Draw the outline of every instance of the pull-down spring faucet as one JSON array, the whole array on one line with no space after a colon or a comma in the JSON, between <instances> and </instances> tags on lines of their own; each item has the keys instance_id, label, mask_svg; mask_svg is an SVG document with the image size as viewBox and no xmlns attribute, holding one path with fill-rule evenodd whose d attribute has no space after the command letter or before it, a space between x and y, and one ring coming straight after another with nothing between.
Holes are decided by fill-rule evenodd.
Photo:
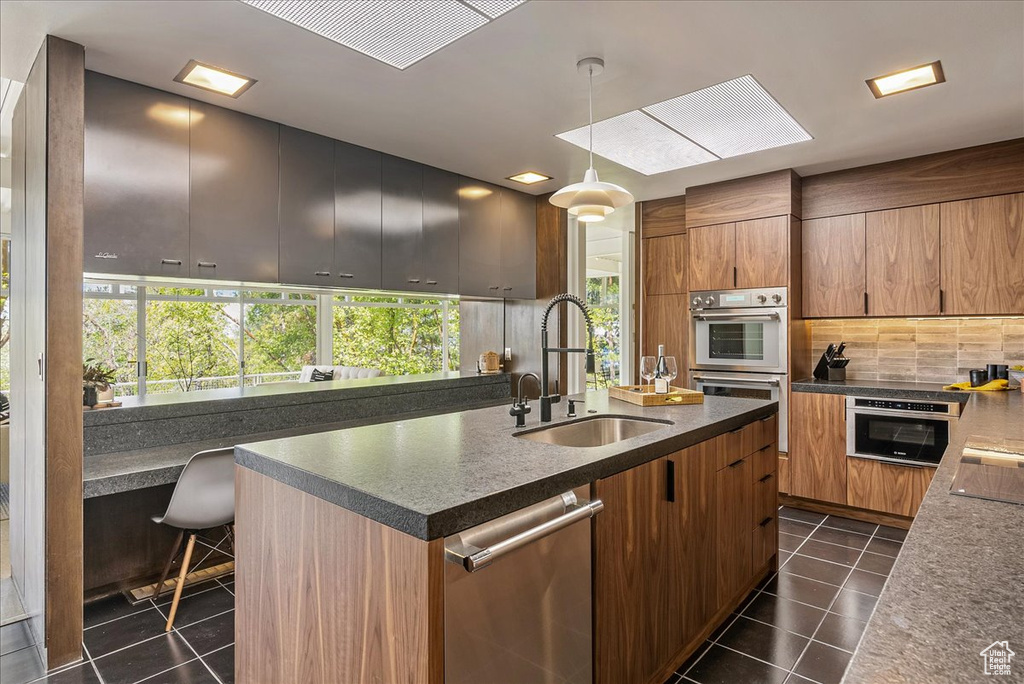
<instances>
[{"instance_id":1,"label":"pull-down spring faucet","mask_svg":"<svg viewBox=\"0 0 1024 684\"><path fill-rule=\"evenodd\" d=\"M569 293L564 293L555 296L548 304L543 314L541 325L542 362L540 406L541 404L541 422L551 422L551 404L559 403L560 399L556 380L555 390L554 394L550 394L548 377L549 371L548 357L550 353L581 353L586 354L586 373L594 372L595 364L593 345L593 323L590 311L585 302L577 296ZM549 314L555 306L562 302L567 302L575 305L580 309L584 317L588 332L588 348L573 348L549 347L547 326Z\"/></svg>"}]
</instances>

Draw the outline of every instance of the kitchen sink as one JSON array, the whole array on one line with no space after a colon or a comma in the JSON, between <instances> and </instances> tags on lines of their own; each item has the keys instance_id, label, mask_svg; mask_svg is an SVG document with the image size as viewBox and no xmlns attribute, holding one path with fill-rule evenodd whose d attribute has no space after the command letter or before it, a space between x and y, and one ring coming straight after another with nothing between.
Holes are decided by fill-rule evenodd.
<instances>
[{"instance_id":1,"label":"kitchen sink","mask_svg":"<svg viewBox=\"0 0 1024 684\"><path fill-rule=\"evenodd\" d=\"M516 437L532 441L563 446L578 447L595 447L607 445L660 430L673 424L671 421L613 416L598 416L529 431L517 433Z\"/></svg>"}]
</instances>

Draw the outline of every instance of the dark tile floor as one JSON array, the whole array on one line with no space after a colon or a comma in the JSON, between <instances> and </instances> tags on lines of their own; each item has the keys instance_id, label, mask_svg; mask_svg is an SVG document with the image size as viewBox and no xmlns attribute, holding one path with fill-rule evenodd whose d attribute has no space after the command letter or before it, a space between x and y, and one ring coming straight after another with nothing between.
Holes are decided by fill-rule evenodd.
<instances>
[{"instance_id":1,"label":"dark tile floor","mask_svg":"<svg viewBox=\"0 0 1024 684\"><path fill-rule=\"evenodd\" d=\"M132 606L120 595L86 605L83 651L84 662L50 674L36 682L57 684L234 684L234 577L228 576L186 588L180 602L173 631L165 633L164 628L172 596L167 592L156 602L146 601Z\"/></svg>"},{"instance_id":2,"label":"dark tile floor","mask_svg":"<svg viewBox=\"0 0 1024 684\"><path fill-rule=\"evenodd\" d=\"M730 684L736 682L776 684L839 684L906 536L903 530L785 507L780 509L780 570L761 584L666 684Z\"/></svg>"},{"instance_id":3,"label":"dark tile floor","mask_svg":"<svg viewBox=\"0 0 1024 684\"><path fill-rule=\"evenodd\" d=\"M900 530L784 507L780 511L780 571L765 580L666 684L698 683L836 684L840 681L906 534ZM171 595L132 606L121 595L85 606L84 661L35 681L56 684L232 684L234 660L234 582L231 576L185 589L172 633L163 632Z\"/></svg>"}]
</instances>

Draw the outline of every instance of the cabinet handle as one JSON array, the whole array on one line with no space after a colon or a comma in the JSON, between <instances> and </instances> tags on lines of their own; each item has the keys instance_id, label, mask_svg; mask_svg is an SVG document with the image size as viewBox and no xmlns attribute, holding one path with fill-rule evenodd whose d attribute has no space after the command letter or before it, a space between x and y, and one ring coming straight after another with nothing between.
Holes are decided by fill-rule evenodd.
<instances>
[{"instance_id":1,"label":"cabinet handle","mask_svg":"<svg viewBox=\"0 0 1024 684\"><path fill-rule=\"evenodd\" d=\"M354 278L354 274L348 273L340 273L339 276L341 278Z\"/></svg>"},{"instance_id":2,"label":"cabinet handle","mask_svg":"<svg viewBox=\"0 0 1024 684\"><path fill-rule=\"evenodd\" d=\"M420 279L418 278L411 278L406 281L411 284L416 284L420 283Z\"/></svg>"},{"instance_id":3,"label":"cabinet handle","mask_svg":"<svg viewBox=\"0 0 1024 684\"><path fill-rule=\"evenodd\" d=\"M676 502L675 485L675 464L673 460L669 459L666 462L666 486L666 498L668 502Z\"/></svg>"},{"instance_id":4,"label":"cabinet handle","mask_svg":"<svg viewBox=\"0 0 1024 684\"><path fill-rule=\"evenodd\" d=\"M746 427L747 426L742 426L738 428L730 431L729 430L729 434L738 434L743 431Z\"/></svg>"},{"instance_id":5,"label":"cabinet handle","mask_svg":"<svg viewBox=\"0 0 1024 684\"><path fill-rule=\"evenodd\" d=\"M773 474L774 473L770 473L760 478L759 483L764 483L768 481L772 478Z\"/></svg>"},{"instance_id":6,"label":"cabinet handle","mask_svg":"<svg viewBox=\"0 0 1024 684\"><path fill-rule=\"evenodd\" d=\"M942 313L944 312L944 290L940 289L939 292L939 312Z\"/></svg>"},{"instance_id":7,"label":"cabinet handle","mask_svg":"<svg viewBox=\"0 0 1024 684\"><path fill-rule=\"evenodd\" d=\"M169 265L182 266L182 260L171 259L161 259L161 265Z\"/></svg>"},{"instance_id":8,"label":"cabinet handle","mask_svg":"<svg viewBox=\"0 0 1024 684\"><path fill-rule=\"evenodd\" d=\"M313 274L316 276L324 277L328 277L330 276L330 272L326 271L318 271Z\"/></svg>"},{"instance_id":9,"label":"cabinet handle","mask_svg":"<svg viewBox=\"0 0 1024 684\"><path fill-rule=\"evenodd\" d=\"M774 417L774 413L773 415L770 415L761 419L760 418L760 422L764 423L769 421L770 420Z\"/></svg>"},{"instance_id":10,"label":"cabinet handle","mask_svg":"<svg viewBox=\"0 0 1024 684\"><path fill-rule=\"evenodd\" d=\"M764 446L759 449L759 451L765 451L772 447L774 445L770 443L770 444Z\"/></svg>"},{"instance_id":11,"label":"cabinet handle","mask_svg":"<svg viewBox=\"0 0 1024 684\"><path fill-rule=\"evenodd\" d=\"M768 524L774 519L773 516L767 516L760 524L759 522L759 527L764 527Z\"/></svg>"},{"instance_id":12,"label":"cabinet handle","mask_svg":"<svg viewBox=\"0 0 1024 684\"><path fill-rule=\"evenodd\" d=\"M437 285L438 283L438 281L434 280L428 280L427 279L426 284L431 285Z\"/></svg>"},{"instance_id":13,"label":"cabinet handle","mask_svg":"<svg viewBox=\"0 0 1024 684\"><path fill-rule=\"evenodd\" d=\"M743 463L744 458L741 458L729 464L727 467L732 468L733 468Z\"/></svg>"},{"instance_id":14,"label":"cabinet handle","mask_svg":"<svg viewBox=\"0 0 1024 684\"><path fill-rule=\"evenodd\" d=\"M505 291L511 291L513 288L510 286L506 287L501 288Z\"/></svg>"},{"instance_id":15,"label":"cabinet handle","mask_svg":"<svg viewBox=\"0 0 1024 684\"><path fill-rule=\"evenodd\" d=\"M733 268L733 275L734 287L737 287L738 278L737 273L737 268L735 265Z\"/></svg>"},{"instance_id":16,"label":"cabinet handle","mask_svg":"<svg viewBox=\"0 0 1024 684\"><path fill-rule=\"evenodd\" d=\"M499 286L490 286L489 289L492 290L498 290L499 288Z\"/></svg>"},{"instance_id":17,"label":"cabinet handle","mask_svg":"<svg viewBox=\"0 0 1024 684\"><path fill-rule=\"evenodd\" d=\"M868 315L869 311L868 298L868 293L864 291L864 315Z\"/></svg>"},{"instance_id":18,"label":"cabinet handle","mask_svg":"<svg viewBox=\"0 0 1024 684\"><path fill-rule=\"evenodd\" d=\"M197 264L198 267L203 268L216 268L217 264L212 262L207 262L199 261Z\"/></svg>"}]
</instances>

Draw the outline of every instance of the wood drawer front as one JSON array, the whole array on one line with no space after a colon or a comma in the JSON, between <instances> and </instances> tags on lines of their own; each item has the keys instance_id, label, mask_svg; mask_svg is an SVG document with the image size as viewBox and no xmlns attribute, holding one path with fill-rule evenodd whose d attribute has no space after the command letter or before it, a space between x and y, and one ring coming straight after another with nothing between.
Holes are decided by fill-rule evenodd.
<instances>
[{"instance_id":1,"label":"wood drawer front","mask_svg":"<svg viewBox=\"0 0 1024 684\"><path fill-rule=\"evenodd\" d=\"M778 458L778 453L775 443L773 442L755 452L751 457L752 465L752 477L755 482L762 479L765 475L777 472Z\"/></svg>"},{"instance_id":2,"label":"wood drawer front","mask_svg":"<svg viewBox=\"0 0 1024 684\"><path fill-rule=\"evenodd\" d=\"M753 531L752 548L752 568L754 572L760 569L777 553L778 533L778 516L773 514L768 522L756 526Z\"/></svg>"},{"instance_id":3,"label":"wood drawer front","mask_svg":"<svg viewBox=\"0 0 1024 684\"><path fill-rule=\"evenodd\" d=\"M760 449L778 441L778 414L774 414L756 422L760 429L760 433L755 444L755 449Z\"/></svg>"},{"instance_id":4,"label":"wood drawer front","mask_svg":"<svg viewBox=\"0 0 1024 684\"><path fill-rule=\"evenodd\" d=\"M777 473L766 473L762 478L753 482L753 504L751 510L751 527L757 532L758 527L768 518L776 516L778 508L777 500L778 484Z\"/></svg>"},{"instance_id":5,"label":"wood drawer front","mask_svg":"<svg viewBox=\"0 0 1024 684\"><path fill-rule=\"evenodd\" d=\"M849 457L847 461L848 505L861 508L911 517L915 515L928 488L935 472L933 468L900 466L869 459Z\"/></svg>"},{"instance_id":6,"label":"wood drawer front","mask_svg":"<svg viewBox=\"0 0 1024 684\"><path fill-rule=\"evenodd\" d=\"M718 457L717 470L726 467L740 459L747 457L758 450L762 427L759 420L717 437L716 441L721 439L721 446L716 450Z\"/></svg>"}]
</instances>

